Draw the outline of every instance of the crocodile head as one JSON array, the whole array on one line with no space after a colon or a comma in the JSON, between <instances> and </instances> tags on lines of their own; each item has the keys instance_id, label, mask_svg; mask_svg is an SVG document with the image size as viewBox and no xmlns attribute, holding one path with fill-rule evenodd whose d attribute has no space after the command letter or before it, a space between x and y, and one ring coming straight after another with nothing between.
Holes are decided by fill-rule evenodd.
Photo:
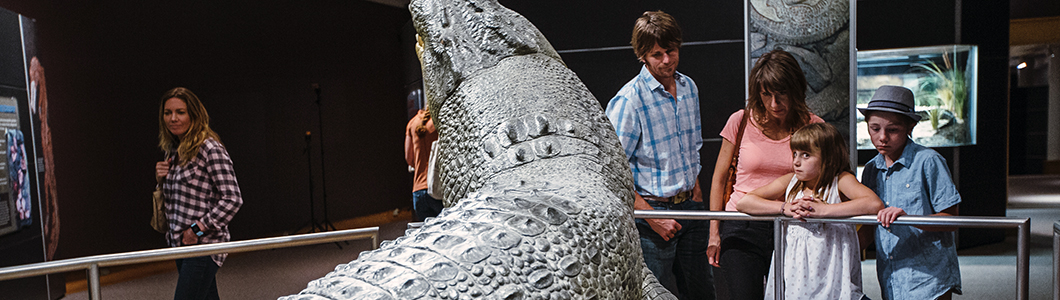
<instances>
[{"instance_id":1,"label":"crocodile head","mask_svg":"<svg viewBox=\"0 0 1060 300\"><path fill-rule=\"evenodd\" d=\"M423 72L425 94L433 113L444 104L446 98L467 78L477 71L495 66L500 60L510 56L541 53L562 61L559 56L541 33L524 17L502 6L495 0L415 0L409 5L414 26L417 31L417 51Z\"/></svg>"}]
</instances>

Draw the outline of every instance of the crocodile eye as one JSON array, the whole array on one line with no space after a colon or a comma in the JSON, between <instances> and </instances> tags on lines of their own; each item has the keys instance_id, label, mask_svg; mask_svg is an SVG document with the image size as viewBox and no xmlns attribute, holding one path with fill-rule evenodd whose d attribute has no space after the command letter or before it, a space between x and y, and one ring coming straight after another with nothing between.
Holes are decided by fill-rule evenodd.
<instances>
[{"instance_id":1,"label":"crocodile eye","mask_svg":"<svg viewBox=\"0 0 1060 300\"><path fill-rule=\"evenodd\" d=\"M448 12L446 8L442 6L442 11L441 24L443 28L447 28L450 26L450 22Z\"/></svg>"}]
</instances>

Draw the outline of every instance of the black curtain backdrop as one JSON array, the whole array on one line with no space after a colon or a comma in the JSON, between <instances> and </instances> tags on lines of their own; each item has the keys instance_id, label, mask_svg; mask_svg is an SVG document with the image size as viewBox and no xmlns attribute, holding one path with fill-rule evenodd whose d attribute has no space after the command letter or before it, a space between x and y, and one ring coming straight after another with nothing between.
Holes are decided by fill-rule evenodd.
<instances>
[{"instance_id":1,"label":"black curtain backdrop","mask_svg":"<svg viewBox=\"0 0 1060 300\"><path fill-rule=\"evenodd\" d=\"M969 216L1005 216L1007 197L1008 102L1009 1L978 0L930 1L900 0L876 1L858 1L858 24L857 41L859 50L868 50L953 44L979 45L977 145L935 149L945 157L962 198L959 214ZM965 228L959 230L959 247L963 248L1004 241L1004 229ZM859 154L859 163L865 163L877 153L861 150Z\"/></svg>"},{"instance_id":2,"label":"black curtain backdrop","mask_svg":"<svg viewBox=\"0 0 1060 300\"><path fill-rule=\"evenodd\" d=\"M199 95L211 116L211 127L218 132L233 160L245 203L230 225L234 241L293 231L308 221L309 173L304 152L306 131L318 132L318 114L312 82L321 86L329 218L339 220L410 206L410 178L403 159L404 100L399 30L410 18L407 10L363 1L262 2L256 1L187 1L177 2L109 1L75 2L2 0L0 6L36 19L41 60L47 74L61 222L57 259L165 247L163 236L150 229L150 194L154 187L153 166L163 155L157 148L159 96L171 87L184 86ZM314 135L312 151L317 219L321 218L320 138Z\"/></svg>"},{"instance_id":3,"label":"black curtain backdrop","mask_svg":"<svg viewBox=\"0 0 1060 300\"><path fill-rule=\"evenodd\" d=\"M739 1L671 1L655 2L633 1L510 1L500 1L513 10L522 14L535 24L549 40L568 66L576 73L604 107L623 85L639 73L641 65L630 46L630 42L634 21L646 10L661 10L673 16L682 28L684 46L681 50L681 58L678 71L692 78L700 89L700 106L704 143L700 152L702 168L699 179L705 195L709 193L713 168L721 143L719 133L730 115L744 106L744 33L743 3Z\"/></svg>"},{"instance_id":4,"label":"black curtain backdrop","mask_svg":"<svg viewBox=\"0 0 1060 300\"><path fill-rule=\"evenodd\" d=\"M163 238L149 228L153 165L161 156L156 146L158 97L169 88L185 85L200 96L211 114L212 123L232 157L246 203L231 225L233 239L255 238L292 230L308 221L308 172L303 152L305 131L317 131L317 109L311 83L319 83L322 89L329 213L333 221L410 206L411 179L403 160L403 131L407 118L406 90L415 86L418 64L412 61L408 10L364 1L335 0L300 3L190 1L172 3L129 1L68 2L0 0L0 6L36 19L39 46L47 76L62 224L58 258L165 247ZM740 1L528 1L502 0L504 4L535 23L603 105L641 68L630 48L608 49L627 46L634 19L643 11L660 9L674 15L685 31L680 70L694 79L700 88L704 138L701 183L706 192L720 142L717 135L729 114L742 107L744 98L743 5ZM955 19L962 20L961 41L981 46L979 145L960 148L960 161L975 161L977 167L960 168L960 188L965 200L961 214L1004 215L1005 166L978 167L983 161L1004 161L1005 123L982 114L1007 109L1007 76L996 79L986 73L1004 73L1007 53L1008 1L964 1L958 18L954 1L896 1L859 0L858 44L861 50L956 43ZM320 200L319 138L313 140L316 199ZM910 16L908 7L939 6L945 13L929 12L933 18Z\"/></svg>"}]
</instances>

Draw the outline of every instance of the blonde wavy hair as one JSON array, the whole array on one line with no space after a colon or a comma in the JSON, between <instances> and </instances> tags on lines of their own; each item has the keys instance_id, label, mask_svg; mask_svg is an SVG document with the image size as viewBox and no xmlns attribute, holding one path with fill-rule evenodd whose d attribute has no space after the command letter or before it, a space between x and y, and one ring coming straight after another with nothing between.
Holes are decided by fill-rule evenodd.
<instances>
[{"instance_id":1,"label":"blonde wavy hair","mask_svg":"<svg viewBox=\"0 0 1060 300\"><path fill-rule=\"evenodd\" d=\"M180 165L184 165L196 157L200 147L207 139L212 138L220 144L220 137L209 127L209 117L205 108L197 96L188 89L181 87L176 87L166 92L162 97L159 109L159 148L164 151L177 153ZM174 97L185 102L190 121L190 125L182 140L168 131L164 114L166 102Z\"/></svg>"}]
</instances>

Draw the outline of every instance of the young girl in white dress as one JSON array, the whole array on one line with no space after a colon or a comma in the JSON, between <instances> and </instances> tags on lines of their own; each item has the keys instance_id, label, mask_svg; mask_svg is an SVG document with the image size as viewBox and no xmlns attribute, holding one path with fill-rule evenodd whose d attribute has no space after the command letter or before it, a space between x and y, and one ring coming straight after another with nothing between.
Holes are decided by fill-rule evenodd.
<instances>
[{"instance_id":1,"label":"young girl in white dress","mask_svg":"<svg viewBox=\"0 0 1060 300\"><path fill-rule=\"evenodd\" d=\"M790 144L793 154L794 173L782 176L771 183L749 193L737 206L739 211L755 215L783 214L798 219L821 217L845 217L861 215L874 215L885 206L874 192L860 183L852 173L844 139L834 127L825 123L813 123L793 133ZM857 300L863 298L860 258L860 247L854 224L816 223L794 221L786 224L783 229L784 273L784 289L785 299L848 299ZM767 299L775 299L774 266L771 265L765 292Z\"/></svg>"}]
</instances>

